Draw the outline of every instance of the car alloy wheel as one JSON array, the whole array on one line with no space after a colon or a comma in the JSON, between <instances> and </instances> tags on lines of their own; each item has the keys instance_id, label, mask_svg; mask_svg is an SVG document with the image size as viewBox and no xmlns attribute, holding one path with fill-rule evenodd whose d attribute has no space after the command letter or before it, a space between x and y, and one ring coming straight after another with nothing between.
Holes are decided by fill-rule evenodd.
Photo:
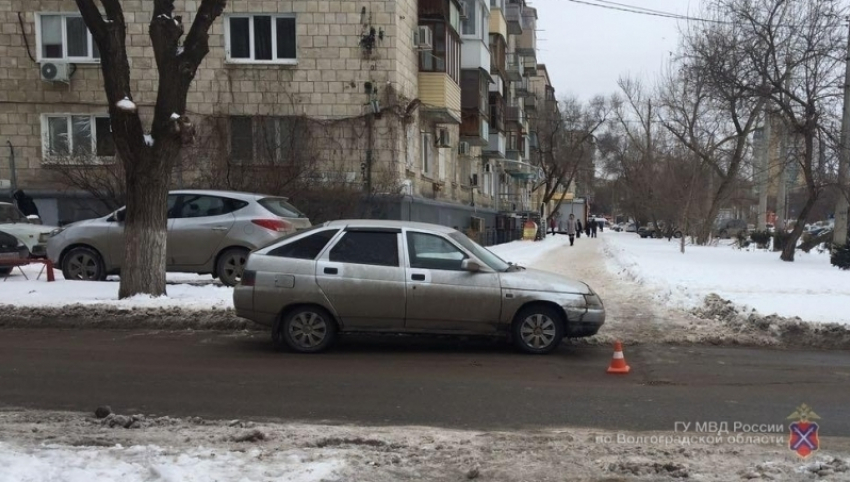
<instances>
[{"instance_id":1,"label":"car alloy wheel","mask_svg":"<svg viewBox=\"0 0 850 482\"><path fill-rule=\"evenodd\" d=\"M336 326L330 315L319 307L304 307L291 312L286 315L277 334L278 339L282 337L288 346L293 350L304 353L312 353L321 351L328 347L335 337L336 331Z\"/></svg>"},{"instance_id":2,"label":"car alloy wheel","mask_svg":"<svg viewBox=\"0 0 850 482\"><path fill-rule=\"evenodd\" d=\"M85 248L75 248L65 256L62 267L63 275L67 280L94 281L100 281L104 279L104 267L99 255L91 249Z\"/></svg>"},{"instance_id":3,"label":"car alloy wheel","mask_svg":"<svg viewBox=\"0 0 850 482\"><path fill-rule=\"evenodd\" d=\"M236 286L241 280L248 254L244 249L229 249L222 254L218 260L217 275L223 284L230 286Z\"/></svg>"},{"instance_id":4,"label":"car alloy wheel","mask_svg":"<svg viewBox=\"0 0 850 482\"><path fill-rule=\"evenodd\" d=\"M514 342L521 349L529 353L541 354L550 352L555 349L563 338L563 324L560 315L550 307L541 305L527 308L519 313L514 324Z\"/></svg>"}]
</instances>

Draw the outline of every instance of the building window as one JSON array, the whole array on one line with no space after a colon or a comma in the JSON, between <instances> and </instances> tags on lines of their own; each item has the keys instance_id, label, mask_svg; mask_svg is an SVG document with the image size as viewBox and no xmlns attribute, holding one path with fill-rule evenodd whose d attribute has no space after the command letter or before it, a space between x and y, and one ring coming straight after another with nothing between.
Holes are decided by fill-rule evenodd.
<instances>
[{"instance_id":1,"label":"building window","mask_svg":"<svg viewBox=\"0 0 850 482\"><path fill-rule=\"evenodd\" d=\"M39 60L73 60L77 62L97 62L100 58L100 53L80 14L39 14L36 19L36 26Z\"/></svg>"},{"instance_id":2,"label":"building window","mask_svg":"<svg viewBox=\"0 0 850 482\"><path fill-rule=\"evenodd\" d=\"M431 176L433 171L433 149L434 141L432 133L422 133L421 139L422 147L421 151L422 155L422 173L427 176Z\"/></svg>"},{"instance_id":3,"label":"building window","mask_svg":"<svg viewBox=\"0 0 850 482\"><path fill-rule=\"evenodd\" d=\"M235 62L278 63L290 64L295 63L297 58L296 50L296 19L294 15L231 15L226 18L225 27L227 61Z\"/></svg>"},{"instance_id":4,"label":"building window","mask_svg":"<svg viewBox=\"0 0 850 482\"><path fill-rule=\"evenodd\" d=\"M252 118L247 116L232 116L230 119L230 156L232 161L243 163L249 163L253 161L254 155L254 150Z\"/></svg>"},{"instance_id":5,"label":"building window","mask_svg":"<svg viewBox=\"0 0 850 482\"><path fill-rule=\"evenodd\" d=\"M478 15L478 5L477 7L478 0L461 0L465 5L467 17L462 22L461 27L463 35L472 36L477 36L477 28L480 28L477 21Z\"/></svg>"},{"instance_id":6,"label":"building window","mask_svg":"<svg viewBox=\"0 0 850 482\"><path fill-rule=\"evenodd\" d=\"M43 148L44 158L48 160L52 159L63 158L85 162L101 157L113 157L116 153L110 126L110 120L108 116L85 115L49 114L42 117Z\"/></svg>"},{"instance_id":7,"label":"building window","mask_svg":"<svg viewBox=\"0 0 850 482\"><path fill-rule=\"evenodd\" d=\"M435 22L423 26L431 28L433 32L434 44L432 51L424 51L420 52L420 71L427 72L446 72L455 82L459 84L461 58L460 51L461 47L459 35L443 22Z\"/></svg>"}]
</instances>

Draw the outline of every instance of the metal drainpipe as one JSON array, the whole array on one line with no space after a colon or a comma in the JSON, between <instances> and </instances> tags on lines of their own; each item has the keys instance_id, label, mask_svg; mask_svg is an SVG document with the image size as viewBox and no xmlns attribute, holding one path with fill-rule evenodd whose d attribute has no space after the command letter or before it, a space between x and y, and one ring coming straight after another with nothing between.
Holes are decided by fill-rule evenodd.
<instances>
[{"instance_id":1,"label":"metal drainpipe","mask_svg":"<svg viewBox=\"0 0 850 482\"><path fill-rule=\"evenodd\" d=\"M10 173L11 193L13 194L17 190L17 186L16 167L14 153L14 148L11 141L6 140L10 150L10 157L9 161L10 169Z\"/></svg>"}]
</instances>

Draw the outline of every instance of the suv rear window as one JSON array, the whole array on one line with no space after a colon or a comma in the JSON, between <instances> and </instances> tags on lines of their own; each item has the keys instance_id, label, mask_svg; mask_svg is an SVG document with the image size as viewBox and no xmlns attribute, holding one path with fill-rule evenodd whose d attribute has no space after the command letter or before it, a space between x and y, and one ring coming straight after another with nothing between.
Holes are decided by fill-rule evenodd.
<instances>
[{"instance_id":1,"label":"suv rear window","mask_svg":"<svg viewBox=\"0 0 850 482\"><path fill-rule=\"evenodd\" d=\"M257 201L262 207L279 217L290 218L303 218L307 216L301 212L287 201L285 198L265 198Z\"/></svg>"}]
</instances>

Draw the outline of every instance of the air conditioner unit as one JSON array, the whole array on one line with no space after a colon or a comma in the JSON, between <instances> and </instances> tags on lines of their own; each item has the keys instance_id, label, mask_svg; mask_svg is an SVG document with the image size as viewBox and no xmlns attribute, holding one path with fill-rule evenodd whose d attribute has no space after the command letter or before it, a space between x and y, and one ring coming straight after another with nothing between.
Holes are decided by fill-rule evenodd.
<instances>
[{"instance_id":1,"label":"air conditioner unit","mask_svg":"<svg viewBox=\"0 0 850 482\"><path fill-rule=\"evenodd\" d=\"M51 82L68 82L70 78L69 72L70 74L69 64L65 63L47 62L40 63L40 74L41 80Z\"/></svg>"},{"instance_id":2,"label":"air conditioner unit","mask_svg":"<svg viewBox=\"0 0 850 482\"><path fill-rule=\"evenodd\" d=\"M439 129L436 142L437 146L441 148L445 148L450 147L450 137L449 133L447 129Z\"/></svg>"},{"instance_id":3,"label":"air conditioner unit","mask_svg":"<svg viewBox=\"0 0 850 482\"><path fill-rule=\"evenodd\" d=\"M470 175L470 185L473 186L478 186L479 184L479 180L478 175L477 173Z\"/></svg>"},{"instance_id":4,"label":"air conditioner unit","mask_svg":"<svg viewBox=\"0 0 850 482\"><path fill-rule=\"evenodd\" d=\"M417 50L428 51L433 49L433 30L428 26L419 26L415 32L414 44Z\"/></svg>"},{"instance_id":5,"label":"air conditioner unit","mask_svg":"<svg viewBox=\"0 0 850 482\"><path fill-rule=\"evenodd\" d=\"M458 154L461 155L468 155L470 151L470 144L467 142L463 141L458 143Z\"/></svg>"},{"instance_id":6,"label":"air conditioner unit","mask_svg":"<svg viewBox=\"0 0 850 482\"><path fill-rule=\"evenodd\" d=\"M468 5L465 1L461 0L460 5L459 15L461 19L464 19L468 18Z\"/></svg>"}]
</instances>

